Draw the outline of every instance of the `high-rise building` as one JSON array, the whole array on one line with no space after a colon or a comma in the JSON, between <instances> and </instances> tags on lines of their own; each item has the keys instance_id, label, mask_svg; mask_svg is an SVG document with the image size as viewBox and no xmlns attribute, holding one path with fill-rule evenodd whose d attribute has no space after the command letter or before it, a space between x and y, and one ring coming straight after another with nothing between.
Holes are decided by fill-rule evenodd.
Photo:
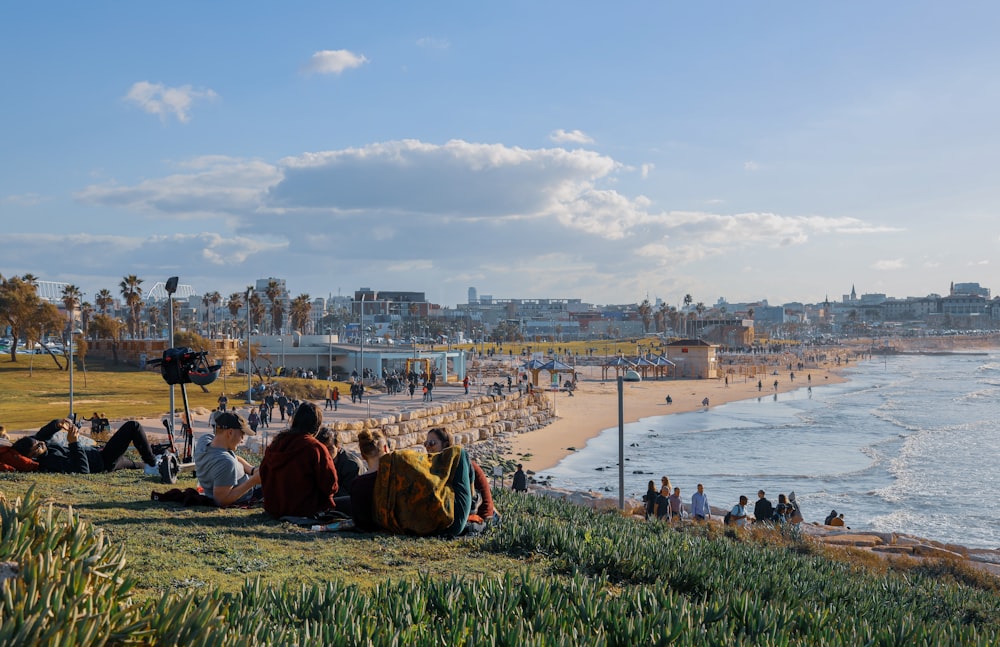
<instances>
[{"instance_id":1,"label":"high-rise building","mask_svg":"<svg viewBox=\"0 0 1000 647\"><path fill-rule=\"evenodd\" d=\"M477 289L474 287L468 287L468 304L475 304L479 303L477 292Z\"/></svg>"}]
</instances>

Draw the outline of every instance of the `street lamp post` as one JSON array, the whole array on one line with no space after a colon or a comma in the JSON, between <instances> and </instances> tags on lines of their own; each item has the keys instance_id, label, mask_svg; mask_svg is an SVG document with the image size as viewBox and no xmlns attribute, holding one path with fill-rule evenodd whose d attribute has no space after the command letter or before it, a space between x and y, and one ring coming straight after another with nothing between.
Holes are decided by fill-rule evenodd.
<instances>
[{"instance_id":1,"label":"street lamp post","mask_svg":"<svg viewBox=\"0 0 1000 647\"><path fill-rule=\"evenodd\" d=\"M248 382L247 393L247 405L253 404L252 393L252 369L251 346L251 307L250 300L253 294L253 288L248 286L246 294L247 322L247 344L246 348L247 356L247 378Z\"/></svg>"},{"instance_id":2,"label":"street lamp post","mask_svg":"<svg viewBox=\"0 0 1000 647\"><path fill-rule=\"evenodd\" d=\"M169 327L168 338L168 348L173 348L174 336L174 319L173 296L177 288L179 277L169 277L165 285L165 290L168 294L168 302L169 316L168 323ZM175 428L175 385L171 384L169 392L169 399L170 411L169 416L171 433Z\"/></svg>"},{"instance_id":3,"label":"street lamp post","mask_svg":"<svg viewBox=\"0 0 1000 647\"><path fill-rule=\"evenodd\" d=\"M328 342L328 381L332 381L332 330L333 330L332 326L327 326Z\"/></svg>"},{"instance_id":4,"label":"street lamp post","mask_svg":"<svg viewBox=\"0 0 1000 647\"><path fill-rule=\"evenodd\" d=\"M71 330L69 335L68 348L69 393L69 416L75 423L74 408L74 390L73 345L73 336L75 331Z\"/></svg>"},{"instance_id":5,"label":"street lamp post","mask_svg":"<svg viewBox=\"0 0 1000 647\"><path fill-rule=\"evenodd\" d=\"M281 372L283 376L285 372L285 360L284 341L283 337L278 339L281 344Z\"/></svg>"}]
</instances>

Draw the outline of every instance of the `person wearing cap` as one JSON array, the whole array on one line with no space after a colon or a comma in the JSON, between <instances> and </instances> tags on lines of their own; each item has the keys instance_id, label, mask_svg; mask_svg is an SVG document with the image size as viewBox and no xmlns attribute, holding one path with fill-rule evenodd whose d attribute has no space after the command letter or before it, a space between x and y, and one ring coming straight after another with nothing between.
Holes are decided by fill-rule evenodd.
<instances>
[{"instance_id":1,"label":"person wearing cap","mask_svg":"<svg viewBox=\"0 0 1000 647\"><path fill-rule=\"evenodd\" d=\"M260 467L260 475L264 499L264 509L274 517L279 519L286 516L307 517L314 516L333 510L336 506L333 498L338 493L338 476L329 449L315 437L322 426L322 411L314 402L304 401L296 409L291 418L289 428L279 433L267 449Z\"/></svg>"},{"instance_id":2,"label":"person wearing cap","mask_svg":"<svg viewBox=\"0 0 1000 647\"><path fill-rule=\"evenodd\" d=\"M194 458L199 483L207 496L211 497L220 507L250 502L261 479L259 472L247 461L236 455L235 450L242 442L246 435L256 435L244 419L236 413L224 412L217 415L215 420L216 430L215 434L206 434L200 438L197 444Z\"/></svg>"}]
</instances>

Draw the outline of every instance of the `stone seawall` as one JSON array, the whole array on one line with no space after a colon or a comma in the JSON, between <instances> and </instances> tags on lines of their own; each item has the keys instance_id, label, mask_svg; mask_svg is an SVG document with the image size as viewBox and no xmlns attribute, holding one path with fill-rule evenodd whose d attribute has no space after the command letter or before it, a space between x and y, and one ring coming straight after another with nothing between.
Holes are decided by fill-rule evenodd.
<instances>
[{"instance_id":1,"label":"stone seawall","mask_svg":"<svg viewBox=\"0 0 1000 647\"><path fill-rule=\"evenodd\" d=\"M379 428L387 437L391 451L422 445L428 430L435 427L443 427L452 435L456 444L468 445L493 439L503 434L531 431L549 425L555 417L552 401L542 391L529 394L512 393L499 396L482 395L459 400L436 403L419 403L396 412L363 419L329 421L328 426L341 434L342 443L356 443L358 434L361 430Z\"/></svg>"}]
</instances>

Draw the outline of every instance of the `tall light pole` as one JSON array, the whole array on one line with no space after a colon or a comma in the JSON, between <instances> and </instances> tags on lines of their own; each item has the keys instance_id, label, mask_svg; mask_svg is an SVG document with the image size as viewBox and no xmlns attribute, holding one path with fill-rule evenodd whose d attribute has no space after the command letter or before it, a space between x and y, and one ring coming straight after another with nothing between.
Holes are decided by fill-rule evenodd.
<instances>
[{"instance_id":1,"label":"tall light pole","mask_svg":"<svg viewBox=\"0 0 1000 647\"><path fill-rule=\"evenodd\" d=\"M328 363L328 381L332 381L332 334L333 326L327 326L328 342L328 350L329 354Z\"/></svg>"},{"instance_id":2,"label":"tall light pole","mask_svg":"<svg viewBox=\"0 0 1000 647\"><path fill-rule=\"evenodd\" d=\"M281 370L283 376L285 372L285 359L284 342L284 338L279 338L278 340L281 344Z\"/></svg>"},{"instance_id":3,"label":"tall light pole","mask_svg":"<svg viewBox=\"0 0 1000 647\"><path fill-rule=\"evenodd\" d=\"M246 349L247 355L247 378L248 382L246 403L249 405L253 405L252 392L252 369L251 346L251 303L250 301L254 291L252 287L248 287L246 293L247 323L247 329L246 333L247 343Z\"/></svg>"},{"instance_id":4,"label":"tall light pole","mask_svg":"<svg viewBox=\"0 0 1000 647\"><path fill-rule=\"evenodd\" d=\"M73 357L74 351L73 340L73 336L82 332L80 329L71 329L69 336L68 347L69 396L69 418L75 422L74 405L74 376Z\"/></svg>"},{"instance_id":5,"label":"tall light pole","mask_svg":"<svg viewBox=\"0 0 1000 647\"><path fill-rule=\"evenodd\" d=\"M365 308L364 306L366 293L363 292L361 296L360 330L361 334L360 357L361 379L364 384L364 349L365 337L364 318ZM377 298L378 292L373 292L373 301Z\"/></svg>"},{"instance_id":6,"label":"tall light pole","mask_svg":"<svg viewBox=\"0 0 1000 647\"><path fill-rule=\"evenodd\" d=\"M168 304L169 314L168 323L169 327L168 336L168 348L173 348L174 338L174 319L173 296L177 288L179 278L175 276L168 279L165 285L165 289L168 294ZM175 428L175 385L170 384L169 403L170 409L169 416L171 433Z\"/></svg>"}]
</instances>

